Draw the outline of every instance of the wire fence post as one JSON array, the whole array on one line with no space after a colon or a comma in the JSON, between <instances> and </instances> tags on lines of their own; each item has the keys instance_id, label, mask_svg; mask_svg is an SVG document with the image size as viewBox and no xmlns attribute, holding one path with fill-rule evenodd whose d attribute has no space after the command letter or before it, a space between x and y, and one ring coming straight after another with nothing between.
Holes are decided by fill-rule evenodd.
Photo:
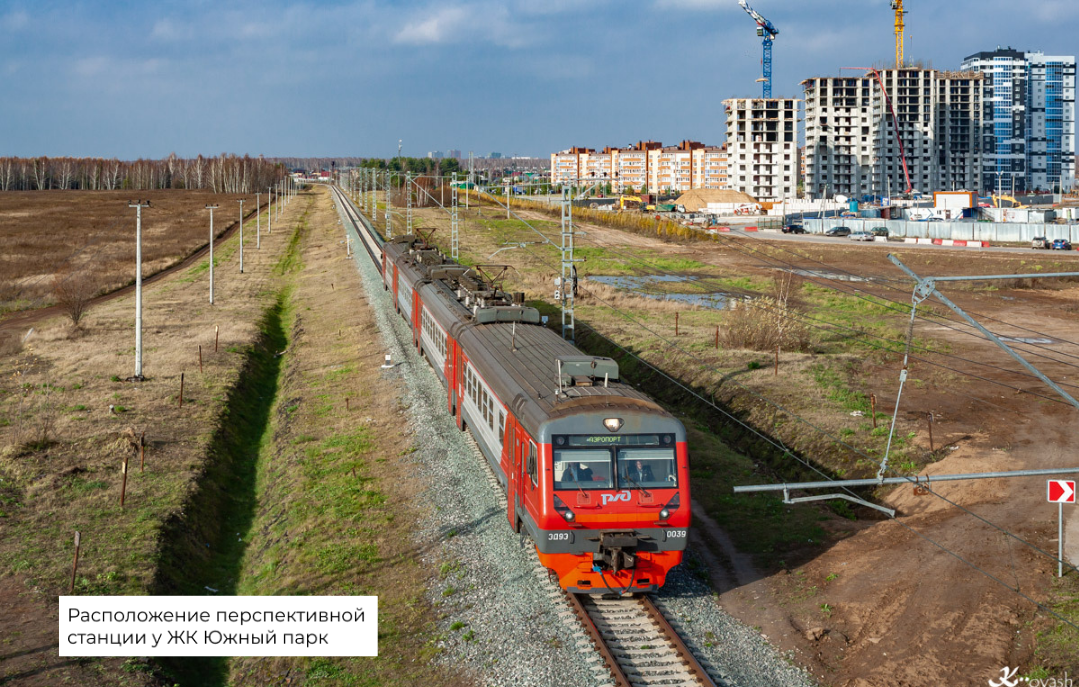
<instances>
[{"instance_id":1,"label":"wire fence post","mask_svg":"<svg viewBox=\"0 0 1079 687\"><path fill-rule=\"evenodd\" d=\"M870 398L872 421L873 429L877 429L876 407L876 395L871 393Z\"/></svg>"},{"instance_id":2,"label":"wire fence post","mask_svg":"<svg viewBox=\"0 0 1079 687\"><path fill-rule=\"evenodd\" d=\"M75 587L81 540L81 533L76 530L74 540L75 548L73 566L69 591L69 595L74 594Z\"/></svg>"},{"instance_id":3,"label":"wire fence post","mask_svg":"<svg viewBox=\"0 0 1079 687\"><path fill-rule=\"evenodd\" d=\"M933 412L927 412L926 415L928 427L929 440L930 448L931 452L935 452L933 433Z\"/></svg>"},{"instance_id":4,"label":"wire fence post","mask_svg":"<svg viewBox=\"0 0 1079 687\"><path fill-rule=\"evenodd\" d=\"M125 448L125 452L122 463L122 481L120 503L121 509L123 509L125 505L126 487L128 469L129 455Z\"/></svg>"}]
</instances>

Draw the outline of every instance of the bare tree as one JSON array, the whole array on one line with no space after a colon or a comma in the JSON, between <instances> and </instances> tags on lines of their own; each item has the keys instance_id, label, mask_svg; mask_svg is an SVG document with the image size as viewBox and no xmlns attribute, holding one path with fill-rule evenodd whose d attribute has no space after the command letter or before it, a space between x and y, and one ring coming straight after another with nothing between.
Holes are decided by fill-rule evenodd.
<instances>
[{"instance_id":1,"label":"bare tree","mask_svg":"<svg viewBox=\"0 0 1079 687\"><path fill-rule=\"evenodd\" d=\"M75 328L79 327L80 323L97 291L96 282L85 269L75 270L70 269L59 272L54 278L52 289L58 305L71 320Z\"/></svg>"}]
</instances>

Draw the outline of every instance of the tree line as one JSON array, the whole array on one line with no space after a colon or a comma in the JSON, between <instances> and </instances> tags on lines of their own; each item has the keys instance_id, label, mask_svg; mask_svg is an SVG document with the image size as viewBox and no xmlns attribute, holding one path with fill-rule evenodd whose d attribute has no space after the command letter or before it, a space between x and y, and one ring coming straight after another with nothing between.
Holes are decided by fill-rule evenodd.
<instances>
[{"instance_id":1,"label":"tree line","mask_svg":"<svg viewBox=\"0 0 1079 687\"><path fill-rule=\"evenodd\" d=\"M180 158L174 153L164 159L126 161L99 158L47 157L22 158L16 157L0 157L0 191L53 190L134 190L187 189L208 190L218 193L253 193L278 183L288 172L283 162L228 154L211 157Z\"/></svg>"}]
</instances>

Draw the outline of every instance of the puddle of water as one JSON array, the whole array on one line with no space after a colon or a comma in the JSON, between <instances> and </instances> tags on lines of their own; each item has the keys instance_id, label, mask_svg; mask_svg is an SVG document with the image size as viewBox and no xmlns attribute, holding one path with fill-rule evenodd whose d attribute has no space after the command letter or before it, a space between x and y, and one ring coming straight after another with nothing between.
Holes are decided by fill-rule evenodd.
<instances>
[{"instance_id":1,"label":"puddle of water","mask_svg":"<svg viewBox=\"0 0 1079 687\"><path fill-rule=\"evenodd\" d=\"M1030 344L1048 345L1056 343L1054 340L1046 338L1017 338L1000 336L998 337L1001 341L1008 342Z\"/></svg>"},{"instance_id":2,"label":"puddle of water","mask_svg":"<svg viewBox=\"0 0 1079 687\"><path fill-rule=\"evenodd\" d=\"M805 277L826 279L835 281L858 282L869 282L874 281L873 279L850 274L836 273L818 270L807 270L796 269L792 270L781 270Z\"/></svg>"},{"instance_id":3,"label":"puddle of water","mask_svg":"<svg viewBox=\"0 0 1079 687\"><path fill-rule=\"evenodd\" d=\"M654 300L675 302L714 309L727 309L732 302L740 299L729 294L717 292L709 293L659 293L647 291L648 287L663 283L685 283L687 288L694 288L691 280L687 280L673 275L654 275L652 276L589 276L589 280L633 293Z\"/></svg>"}]
</instances>

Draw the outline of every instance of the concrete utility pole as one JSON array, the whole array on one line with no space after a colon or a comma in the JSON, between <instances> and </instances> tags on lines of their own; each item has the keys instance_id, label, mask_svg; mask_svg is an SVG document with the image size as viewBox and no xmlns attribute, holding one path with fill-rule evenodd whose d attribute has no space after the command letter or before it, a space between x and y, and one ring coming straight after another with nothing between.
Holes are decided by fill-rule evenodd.
<instances>
[{"instance_id":1,"label":"concrete utility pole","mask_svg":"<svg viewBox=\"0 0 1079 687\"><path fill-rule=\"evenodd\" d=\"M391 207L391 172L387 170L385 174L385 225L387 234L386 238L392 238Z\"/></svg>"},{"instance_id":2,"label":"concrete utility pole","mask_svg":"<svg viewBox=\"0 0 1079 687\"><path fill-rule=\"evenodd\" d=\"M210 304L214 304L214 259L213 255L214 245L213 211L219 207L218 205L206 205L205 208L210 210L210 231L209 254L209 300Z\"/></svg>"},{"instance_id":3,"label":"concrete utility pole","mask_svg":"<svg viewBox=\"0 0 1079 687\"><path fill-rule=\"evenodd\" d=\"M268 234L272 234L272 223L273 203L272 186L268 188Z\"/></svg>"},{"instance_id":4,"label":"concrete utility pole","mask_svg":"<svg viewBox=\"0 0 1079 687\"><path fill-rule=\"evenodd\" d=\"M413 214L412 193L411 189L412 181L412 177L411 172L406 172L405 192L406 194L406 208L407 206L406 216L407 234L413 234Z\"/></svg>"},{"instance_id":5,"label":"concrete utility pole","mask_svg":"<svg viewBox=\"0 0 1079 687\"><path fill-rule=\"evenodd\" d=\"M240 273L243 274L244 270L244 242L243 227L244 223L243 208L244 199L240 199L237 201L240 205L240 248L239 252L240 262Z\"/></svg>"},{"instance_id":6,"label":"concrete utility pole","mask_svg":"<svg viewBox=\"0 0 1079 687\"><path fill-rule=\"evenodd\" d=\"M453 172L451 186L451 201L452 205L451 216L451 256L455 262L459 260L459 242L458 195L457 172Z\"/></svg>"},{"instance_id":7,"label":"concrete utility pole","mask_svg":"<svg viewBox=\"0 0 1079 687\"><path fill-rule=\"evenodd\" d=\"M150 207L150 201L141 201L129 202L129 208L136 208L136 306L135 321L136 334L135 353L135 368L134 381L143 381L142 366L142 355L143 351L142 340L142 274L141 263L142 259L141 236L141 212L143 207Z\"/></svg>"},{"instance_id":8,"label":"concrete utility pole","mask_svg":"<svg viewBox=\"0 0 1079 687\"><path fill-rule=\"evenodd\" d=\"M260 249L261 237L261 221L260 198L260 194L258 191L256 194L256 208L257 230L257 249Z\"/></svg>"},{"instance_id":9,"label":"concrete utility pole","mask_svg":"<svg viewBox=\"0 0 1079 687\"><path fill-rule=\"evenodd\" d=\"M466 191L465 195L466 203L466 210L469 210L469 193L474 184L473 183L473 151L469 150L469 166L467 178Z\"/></svg>"}]
</instances>

